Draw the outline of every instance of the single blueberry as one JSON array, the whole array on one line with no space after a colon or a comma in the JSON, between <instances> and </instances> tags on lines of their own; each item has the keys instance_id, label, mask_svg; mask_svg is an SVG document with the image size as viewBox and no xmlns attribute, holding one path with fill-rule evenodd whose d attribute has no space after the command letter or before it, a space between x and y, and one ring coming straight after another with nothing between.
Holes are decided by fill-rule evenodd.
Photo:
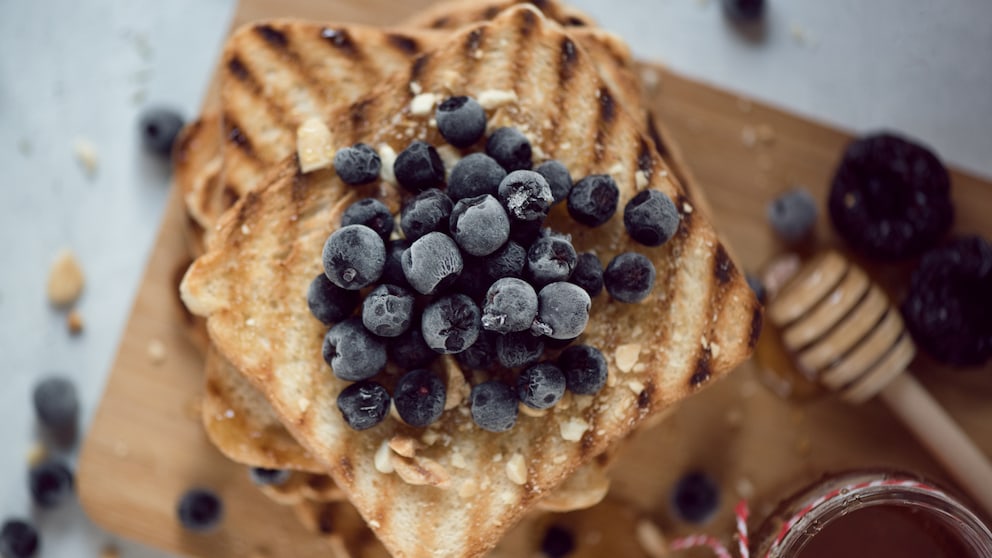
<instances>
[{"instance_id":1,"label":"single blueberry","mask_svg":"<svg viewBox=\"0 0 992 558\"><path fill-rule=\"evenodd\" d=\"M619 200L619 189L615 181L610 175L601 174L587 176L574 185L569 194L567 201L567 208L569 213L575 221L590 227L597 227L607 222L615 214Z\"/></svg>"},{"instance_id":2,"label":"single blueberry","mask_svg":"<svg viewBox=\"0 0 992 558\"><path fill-rule=\"evenodd\" d=\"M670 197L658 190L651 189L639 192L625 206L623 218L624 225L630 237L641 244L648 246L660 246L669 240L678 229L680 218L678 211Z\"/></svg>"},{"instance_id":3,"label":"single blueberry","mask_svg":"<svg viewBox=\"0 0 992 558\"><path fill-rule=\"evenodd\" d=\"M483 328L500 333L529 330L538 312L538 296L531 285L521 279L509 277L505 277L496 281L491 285L486 293L481 321Z\"/></svg>"},{"instance_id":4,"label":"single blueberry","mask_svg":"<svg viewBox=\"0 0 992 558\"><path fill-rule=\"evenodd\" d=\"M538 361L544 353L545 346L543 338L526 331L512 333L496 336L496 353L497 359L502 366L509 368L514 368L528 365Z\"/></svg>"},{"instance_id":5,"label":"single blueberry","mask_svg":"<svg viewBox=\"0 0 992 558\"><path fill-rule=\"evenodd\" d=\"M475 99L465 96L453 96L445 100L438 106L435 115L438 130L448 143L456 147L462 148L470 146L477 141L484 135L486 127L486 115L484 109Z\"/></svg>"},{"instance_id":6,"label":"single blueberry","mask_svg":"<svg viewBox=\"0 0 992 558\"><path fill-rule=\"evenodd\" d=\"M384 239L388 239L394 228L394 217L384 203L374 198L364 198L350 205L342 214L341 226L356 225L364 225L372 229Z\"/></svg>"},{"instance_id":7,"label":"single blueberry","mask_svg":"<svg viewBox=\"0 0 992 558\"><path fill-rule=\"evenodd\" d=\"M754 21L760 19L764 13L765 5L765 0L724 0L722 2L725 14L732 19L740 21Z\"/></svg>"},{"instance_id":8,"label":"single blueberry","mask_svg":"<svg viewBox=\"0 0 992 558\"><path fill-rule=\"evenodd\" d=\"M249 476L253 483L260 486L280 486L286 483L292 475L291 471L287 469L280 469L257 467L249 467Z\"/></svg>"},{"instance_id":9,"label":"single blueberry","mask_svg":"<svg viewBox=\"0 0 992 558\"><path fill-rule=\"evenodd\" d=\"M412 327L396 338L389 341L387 345L387 350L390 360L399 367L406 370L417 368L426 367L439 355L426 344L419 327Z\"/></svg>"},{"instance_id":10,"label":"single blueberry","mask_svg":"<svg viewBox=\"0 0 992 558\"><path fill-rule=\"evenodd\" d=\"M446 390L444 382L431 371L424 369L418 369L406 373L398 380L394 393L394 402L398 413L405 423L415 427L424 427L436 421L442 415L446 398Z\"/></svg>"},{"instance_id":11,"label":"single blueberry","mask_svg":"<svg viewBox=\"0 0 992 558\"><path fill-rule=\"evenodd\" d=\"M386 389L382 385L370 380L364 380L350 385L340 392L337 399L337 405L345 422L354 430L365 430L373 427L382 422L389 412L391 399Z\"/></svg>"},{"instance_id":12,"label":"single blueberry","mask_svg":"<svg viewBox=\"0 0 992 558\"><path fill-rule=\"evenodd\" d=\"M370 183L378 179L381 169L381 160L377 152L367 144L358 143L353 146L340 149L335 153L333 164L336 172L343 182L350 185L358 185Z\"/></svg>"},{"instance_id":13,"label":"single blueberry","mask_svg":"<svg viewBox=\"0 0 992 558\"><path fill-rule=\"evenodd\" d=\"M384 337L396 337L408 330L412 322L415 298L412 293L401 287L388 284L381 284L370 292L363 301L362 318L363 325L370 331L376 335Z\"/></svg>"},{"instance_id":14,"label":"single blueberry","mask_svg":"<svg viewBox=\"0 0 992 558\"><path fill-rule=\"evenodd\" d=\"M691 523L702 523L713 517L719 506L719 487L713 479L701 471L691 471L683 476L677 483L672 494L672 505L677 515L685 521Z\"/></svg>"},{"instance_id":15,"label":"single blueberry","mask_svg":"<svg viewBox=\"0 0 992 558\"><path fill-rule=\"evenodd\" d=\"M591 300L589 294L579 286L566 282L555 282L544 286L538 294L539 305L538 314L532 326L534 332L556 339L569 339L577 337L584 331L589 319L589 311L591 307Z\"/></svg>"},{"instance_id":16,"label":"single blueberry","mask_svg":"<svg viewBox=\"0 0 992 558\"><path fill-rule=\"evenodd\" d=\"M360 318L355 317L341 322L332 327L325 336L322 350L324 359L332 369L335 376L345 381L357 381L369 378L378 373L385 365L387 358L385 344L365 329Z\"/></svg>"},{"instance_id":17,"label":"single blueberry","mask_svg":"<svg viewBox=\"0 0 992 558\"><path fill-rule=\"evenodd\" d=\"M79 409L78 395L74 383L68 379L63 377L51 377L43 380L34 387L33 400L36 416L41 425L60 442L70 443L75 439Z\"/></svg>"},{"instance_id":18,"label":"single blueberry","mask_svg":"<svg viewBox=\"0 0 992 558\"><path fill-rule=\"evenodd\" d=\"M40 546L40 538L37 530L29 521L18 519L8 519L3 524L0 534L0 556L7 558L31 558L35 556Z\"/></svg>"},{"instance_id":19,"label":"single blueberry","mask_svg":"<svg viewBox=\"0 0 992 558\"><path fill-rule=\"evenodd\" d=\"M500 201L504 204L510 216L516 220L529 221L543 221L547 216L553 200L551 189L546 179L539 173L528 170L518 170L509 173L500 183L498 191Z\"/></svg>"},{"instance_id":20,"label":"single blueberry","mask_svg":"<svg viewBox=\"0 0 992 558\"><path fill-rule=\"evenodd\" d=\"M564 558L572 553L575 548L575 541L572 532L563 526L557 525L552 525L548 527L542 540L541 547L542 552L549 558Z\"/></svg>"},{"instance_id":21,"label":"single blueberry","mask_svg":"<svg viewBox=\"0 0 992 558\"><path fill-rule=\"evenodd\" d=\"M613 298L621 302L634 303L644 300L650 293L653 287L656 274L654 266L648 258L641 254L633 252L626 252L618 255L609 263L604 272L604 284L606 289Z\"/></svg>"},{"instance_id":22,"label":"single blueberry","mask_svg":"<svg viewBox=\"0 0 992 558\"><path fill-rule=\"evenodd\" d=\"M540 410L553 407L563 396L566 388L566 377L560 368L549 362L540 362L525 369L517 378L517 391L519 400L529 407Z\"/></svg>"},{"instance_id":23,"label":"single blueberry","mask_svg":"<svg viewBox=\"0 0 992 558\"><path fill-rule=\"evenodd\" d=\"M495 346L497 334L483 329L480 334L475 343L465 350L455 355L455 359L462 367L472 370L487 370L493 367L496 360L496 351Z\"/></svg>"},{"instance_id":24,"label":"single blueberry","mask_svg":"<svg viewBox=\"0 0 992 558\"><path fill-rule=\"evenodd\" d=\"M403 239L388 241L386 247L386 258L382 274L379 282L391 284L406 288L410 286L402 269L402 254L410 245L410 241Z\"/></svg>"},{"instance_id":25,"label":"single blueberry","mask_svg":"<svg viewBox=\"0 0 992 558\"><path fill-rule=\"evenodd\" d=\"M568 237L552 234L548 234L535 241L528 250L526 264L527 275L536 288L553 282L567 280L571 275L578 261L578 256Z\"/></svg>"},{"instance_id":26,"label":"single blueberry","mask_svg":"<svg viewBox=\"0 0 992 558\"><path fill-rule=\"evenodd\" d=\"M183 119L176 111L166 108L157 107L144 110L140 118L139 125L142 144L145 150L156 155L169 156L177 138L182 130L184 123Z\"/></svg>"},{"instance_id":27,"label":"single blueberry","mask_svg":"<svg viewBox=\"0 0 992 558\"><path fill-rule=\"evenodd\" d=\"M35 504L43 508L52 508L61 504L72 496L74 482L73 473L65 462L55 459L48 459L29 469L29 487L32 498Z\"/></svg>"},{"instance_id":28,"label":"single blueberry","mask_svg":"<svg viewBox=\"0 0 992 558\"><path fill-rule=\"evenodd\" d=\"M470 406L471 414L476 425L485 430L492 432L505 432L514 426L519 411L517 397L512 387L498 380L491 380L472 387L470 395Z\"/></svg>"},{"instance_id":29,"label":"single blueberry","mask_svg":"<svg viewBox=\"0 0 992 558\"><path fill-rule=\"evenodd\" d=\"M381 275L385 262L385 246L381 237L370 228L363 225L348 225L337 230L329 236L323 247L322 258L325 273L331 282L344 289L357 290L367 286L378 280Z\"/></svg>"},{"instance_id":30,"label":"single blueberry","mask_svg":"<svg viewBox=\"0 0 992 558\"><path fill-rule=\"evenodd\" d=\"M576 394L585 395L592 395L600 391L606 382L608 374L608 367L607 362L600 350L588 345L573 345L568 347L560 354L558 363L566 377L566 383L568 390Z\"/></svg>"},{"instance_id":31,"label":"single blueberry","mask_svg":"<svg viewBox=\"0 0 992 558\"><path fill-rule=\"evenodd\" d=\"M312 314L324 324L329 325L344 320L353 313L360 301L360 291L344 289L332 283L324 273L319 273L314 279L308 288L307 297L308 306Z\"/></svg>"},{"instance_id":32,"label":"single blueberry","mask_svg":"<svg viewBox=\"0 0 992 558\"><path fill-rule=\"evenodd\" d=\"M183 494L177 506L177 514L181 525L188 530L196 532L205 532L217 527L222 519L224 510L223 502L215 492L205 489L193 488Z\"/></svg>"},{"instance_id":33,"label":"single blueberry","mask_svg":"<svg viewBox=\"0 0 992 558\"><path fill-rule=\"evenodd\" d=\"M405 203L401 210L400 226L407 240L412 242L431 232L448 232L449 219L453 208L452 200L443 192L435 188L431 188L420 193Z\"/></svg>"},{"instance_id":34,"label":"single blueberry","mask_svg":"<svg viewBox=\"0 0 992 558\"><path fill-rule=\"evenodd\" d=\"M575 267L569 279L569 281L584 289L591 297L597 296L603 289L604 284L603 277L603 268L598 258L595 254L586 252L578 255L578 259Z\"/></svg>"},{"instance_id":35,"label":"single blueberry","mask_svg":"<svg viewBox=\"0 0 992 558\"><path fill-rule=\"evenodd\" d=\"M489 194L481 196L460 199L455 205L450 216L449 227L453 238L464 251L474 256L487 256L505 244L509 235L510 223L505 210L498 200Z\"/></svg>"},{"instance_id":36,"label":"single blueberry","mask_svg":"<svg viewBox=\"0 0 992 558\"><path fill-rule=\"evenodd\" d=\"M530 169L532 164L532 148L528 139L516 128L502 127L495 130L487 140L486 153L495 160L505 169L509 172L524 169Z\"/></svg>"},{"instance_id":37,"label":"single blueberry","mask_svg":"<svg viewBox=\"0 0 992 558\"><path fill-rule=\"evenodd\" d=\"M452 168L447 187L447 194L454 200L488 194L497 197L499 184L507 174L506 170L494 159L484 153L478 152L467 155L459 160Z\"/></svg>"},{"instance_id":38,"label":"single blueberry","mask_svg":"<svg viewBox=\"0 0 992 558\"><path fill-rule=\"evenodd\" d=\"M818 213L817 204L810 192L802 188L795 188L784 193L777 197L769 203L766 209L766 216L773 229L786 244L796 244L809 237L815 226Z\"/></svg>"},{"instance_id":39,"label":"single blueberry","mask_svg":"<svg viewBox=\"0 0 992 558\"><path fill-rule=\"evenodd\" d=\"M492 282L498 279L506 277L515 277L519 278L523 277L527 254L527 249L518 243L513 241L509 241L502 247L484 260L483 264L486 275Z\"/></svg>"},{"instance_id":40,"label":"single blueberry","mask_svg":"<svg viewBox=\"0 0 992 558\"><path fill-rule=\"evenodd\" d=\"M468 296L461 294L453 294L440 297L426 307L422 315L421 328L422 334L427 344L435 351L442 354L453 354L461 352L471 346L477 339L481 329L479 308Z\"/></svg>"},{"instance_id":41,"label":"single blueberry","mask_svg":"<svg viewBox=\"0 0 992 558\"><path fill-rule=\"evenodd\" d=\"M550 160L544 162L537 166L534 170L543 176L548 183L552 194L553 204L559 203L567 198L572 188L573 184L569 171L562 163L556 160Z\"/></svg>"},{"instance_id":42,"label":"single blueberry","mask_svg":"<svg viewBox=\"0 0 992 558\"><path fill-rule=\"evenodd\" d=\"M403 271L410 285L418 292L422 294L432 294L446 287L454 282L463 269L463 260L457 245L449 236L439 232L431 232L413 242L410 247L402 255L402 265Z\"/></svg>"},{"instance_id":43,"label":"single blueberry","mask_svg":"<svg viewBox=\"0 0 992 558\"><path fill-rule=\"evenodd\" d=\"M445 180L445 171L443 163L436 149L432 146L420 140L415 140L397 156L394 165L394 175L401 186L411 192L418 193L430 188L439 187Z\"/></svg>"}]
</instances>

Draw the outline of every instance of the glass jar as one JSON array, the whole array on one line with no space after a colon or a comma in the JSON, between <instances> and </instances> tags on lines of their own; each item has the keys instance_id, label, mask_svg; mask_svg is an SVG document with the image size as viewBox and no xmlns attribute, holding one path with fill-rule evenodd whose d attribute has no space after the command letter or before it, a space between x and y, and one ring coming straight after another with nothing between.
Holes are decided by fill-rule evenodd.
<instances>
[{"instance_id":1,"label":"glass jar","mask_svg":"<svg viewBox=\"0 0 992 558\"><path fill-rule=\"evenodd\" d=\"M859 558L892 556L902 558L992 558L992 532L977 516L951 495L926 480L912 474L880 471L857 471L827 477L786 500L761 526L752 538L755 558L811 558L834 557Z\"/></svg>"}]
</instances>

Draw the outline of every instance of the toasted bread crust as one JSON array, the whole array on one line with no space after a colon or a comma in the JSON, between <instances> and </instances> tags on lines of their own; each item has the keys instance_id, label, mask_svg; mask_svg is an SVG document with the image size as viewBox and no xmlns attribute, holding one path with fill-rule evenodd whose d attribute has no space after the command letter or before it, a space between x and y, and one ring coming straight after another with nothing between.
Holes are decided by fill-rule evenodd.
<instances>
[{"instance_id":1,"label":"toasted bread crust","mask_svg":"<svg viewBox=\"0 0 992 558\"><path fill-rule=\"evenodd\" d=\"M476 556L493 546L501 533L539 498L578 467L632 430L643 419L725 373L749 354L761 310L710 226L699 215L637 124L621 110L585 51L570 36L529 8L512 8L489 24L462 29L442 48L421 58L378 93L328 118L339 147L360 140L376 145L386 142L399 152L412 137L440 143L435 129L409 115L410 81L417 81L425 92L476 94L489 89L515 89L520 102L490 115L492 125L514 125L526 132L540 152L563 161L576 177L604 171L614 175L621 187L621 205L635 193L639 171L649 187L667 192L684 214L678 235L663 248L645 249L629 242L618 216L594 231L574 225L558 207L549 220L555 228L570 232L579 250L594 249L603 261L624 250L640 251L653 260L659 272L655 294L642 305L622 305L601 295L594 302L593 317L583 339L612 356L619 344L640 344L639 365L624 373L611 364L612 383L591 401L556 407L547 420L521 420L509 434L493 435L479 431L460 408L443 416L436 428L453 439L450 448L426 454L449 470L453 484L485 478L489 486L469 501L453 491L406 485L393 475L382 475L372 467L372 455L383 439L411 430L390 420L370 432L350 432L336 412L334 400L344 384L331 376L318 353L324 327L309 316L302 293L320 266L319 249L346 205L361 195L378 195L395 205L400 194L386 184L358 189L342 185L330 170L301 175L292 156L277 167L265 188L248 194L223 218L213 249L194 263L183 284L184 299L193 312L208 316L208 330L217 346L267 397L293 433L322 462L390 550L400 556ZM497 455L520 452L527 464L528 481L522 487L507 479ZM560 424L588 424L577 443L561 438ZM465 454L469 466L462 471L446 462L455 450ZM549 88L557 93L549 100L543 94Z\"/></svg>"}]
</instances>

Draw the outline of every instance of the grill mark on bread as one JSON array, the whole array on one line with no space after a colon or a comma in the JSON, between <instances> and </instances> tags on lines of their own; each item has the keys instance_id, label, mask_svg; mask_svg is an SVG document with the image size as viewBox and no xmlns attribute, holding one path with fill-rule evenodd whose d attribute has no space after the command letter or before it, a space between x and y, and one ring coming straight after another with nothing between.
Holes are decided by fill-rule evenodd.
<instances>
[{"instance_id":1,"label":"grill mark on bread","mask_svg":"<svg viewBox=\"0 0 992 558\"><path fill-rule=\"evenodd\" d=\"M586 21L576 16L570 16L566 19L565 24L566 26L575 27L583 27L589 25Z\"/></svg>"},{"instance_id":2,"label":"grill mark on bread","mask_svg":"<svg viewBox=\"0 0 992 558\"><path fill-rule=\"evenodd\" d=\"M407 55L413 55L420 51L420 46L417 40L411 37L398 33L391 33L387 35L387 39L390 44Z\"/></svg>"},{"instance_id":3,"label":"grill mark on bread","mask_svg":"<svg viewBox=\"0 0 992 558\"><path fill-rule=\"evenodd\" d=\"M689 384L691 388L697 388L707 381L711 376L711 369L710 365L711 353L709 348L702 348L700 356L697 359L694 371L689 380Z\"/></svg>"},{"instance_id":4,"label":"grill mark on bread","mask_svg":"<svg viewBox=\"0 0 992 558\"><path fill-rule=\"evenodd\" d=\"M173 160L178 164L184 163L191 154L190 150L192 144L199 136L204 123L203 119L197 119L185 127L180 135L178 142L173 152Z\"/></svg>"},{"instance_id":5,"label":"grill mark on bread","mask_svg":"<svg viewBox=\"0 0 992 558\"><path fill-rule=\"evenodd\" d=\"M533 31L537 21L537 16L532 10L525 10L521 12L521 18L523 23L520 28L520 33L523 38L529 37Z\"/></svg>"},{"instance_id":6,"label":"grill mark on bread","mask_svg":"<svg viewBox=\"0 0 992 558\"><path fill-rule=\"evenodd\" d=\"M670 156L670 152L660 135L659 131L656 125L653 111L649 110L647 112L646 120L648 135L655 145L655 149L662 158L666 158Z\"/></svg>"},{"instance_id":7,"label":"grill mark on bread","mask_svg":"<svg viewBox=\"0 0 992 558\"><path fill-rule=\"evenodd\" d=\"M763 310L760 303L756 303L752 311L752 316L750 324L750 331L748 341L748 348L753 350L757 343L761 333L763 325Z\"/></svg>"},{"instance_id":8,"label":"grill mark on bread","mask_svg":"<svg viewBox=\"0 0 992 558\"><path fill-rule=\"evenodd\" d=\"M598 95L600 110L599 114L602 122L608 124L612 123L616 114L616 108L614 100L607 87L603 86L598 89Z\"/></svg>"},{"instance_id":9,"label":"grill mark on bread","mask_svg":"<svg viewBox=\"0 0 992 558\"><path fill-rule=\"evenodd\" d=\"M268 24L261 25L257 25L254 30L265 42L279 50L285 50L288 46L288 39L285 33Z\"/></svg>"},{"instance_id":10,"label":"grill mark on bread","mask_svg":"<svg viewBox=\"0 0 992 558\"><path fill-rule=\"evenodd\" d=\"M492 19L501 11L499 6L495 5L487 7L483 13L483 19L488 20Z\"/></svg>"},{"instance_id":11,"label":"grill mark on bread","mask_svg":"<svg viewBox=\"0 0 992 558\"><path fill-rule=\"evenodd\" d=\"M338 471L341 477L347 484L350 487L354 485L354 469L350 459L347 455L340 458L338 465Z\"/></svg>"},{"instance_id":12,"label":"grill mark on bread","mask_svg":"<svg viewBox=\"0 0 992 558\"><path fill-rule=\"evenodd\" d=\"M467 37L465 43L465 50L469 57L474 59L473 55L476 50L480 48L480 47L484 32L485 27L479 27L470 32Z\"/></svg>"},{"instance_id":13,"label":"grill mark on bread","mask_svg":"<svg viewBox=\"0 0 992 558\"><path fill-rule=\"evenodd\" d=\"M353 56L356 55L356 47L352 39L350 33L344 28L336 29L329 27L325 27L321 29L320 36L330 45Z\"/></svg>"},{"instance_id":14,"label":"grill mark on bread","mask_svg":"<svg viewBox=\"0 0 992 558\"><path fill-rule=\"evenodd\" d=\"M575 43L567 36L562 39L560 47L561 52L559 69L559 87L563 88L572 78L575 72L575 68L578 60L578 53Z\"/></svg>"},{"instance_id":15,"label":"grill mark on bread","mask_svg":"<svg viewBox=\"0 0 992 558\"><path fill-rule=\"evenodd\" d=\"M226 136L229 141L235 145L246 154L250 156L254 156L252 145L250 140L244 133L238 124L229 116L226 114L224 119L228 126L228 130Z\"/></svg>"},{"instance_id":16,"label":"grill mark on bread","mask_svg":"<svg viewBox=\"0 0 992 558\"><path fill-rule=\"evenodd\" d=\"M652 405L654 392L656 388L654 380L649 380L644 383L644 389L637 396L637 404L638 408L645 412L649 411Z\"/></svg>"},{"instance_id":17,"label":"grill mark on bread","mask_svg":"<svg viewBox=\"0 0 992 558\"><path fill-rule=\"evenodd\" d=\"M441 16L434 20L429 26L430 28L437 29L442 29L446 27L449 20L449 16Z\"/></svg>"},{"instance_id":18,"label":"grill mark on bread","mask_svg":"<svg viewBox=\"0 0 992 558\"><path fill-rule=\"evenodd\" d=\"M652 148L643 138L639 139L640 145L637 161L638 169L644 173L646 178L650 179L653 172L653 164L654 164Z\"/></svg>"},{"instance_id":19,"label":"grill mark on bread","mask_svg":"<svg viewBox=\"0 0 992 558\"><path fill-rule=\"evenodd\" d=\"M240 81L246 81L254 78L252 78L248 69L241 60L238 55L234 55L228 60L227 67L230 74Z\"/></svg>"},{"instance_id":20,"label":"grill mark on bread","mask_svg":"<svg viewBox=\"0 0 992 558\"><path fill-rule=\"evenodd\" d=\"M430 59L430 53L423 53L415 58L411 65L410 72L409 82L417 81L424 70Z\"/></svg>"},{"instance_id":21,"label":"grill mark on bread","mask_svg":"<svg viewBox=\"0 0 992 558\"><path fill-rule=\"evenodd\" d=\"M721 287L732 280L735 270L732 262L723 245L718 243L714 259L714 275Z\"/></svg>"}]
</instances>

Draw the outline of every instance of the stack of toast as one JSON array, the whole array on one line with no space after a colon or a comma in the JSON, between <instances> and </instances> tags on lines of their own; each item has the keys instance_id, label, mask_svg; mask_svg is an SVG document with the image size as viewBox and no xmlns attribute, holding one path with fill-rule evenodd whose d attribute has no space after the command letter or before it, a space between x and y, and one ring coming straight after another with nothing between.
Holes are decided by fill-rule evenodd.
<instances>
[{"instance_id":1,"label":"stack of toast","mask_svg":"<svg viewBox=\"0 0 992 558\"><path fill-rule=\"evenodd\" d=\"M594 27L589 17L554 1L456 1L437 5L401 27L386 29L350 24L281 20L255 23L237 30L227 42L221 59L219 107L188 126L175 148L176 178L186 200L188 241L194 261L181 284L183 302L203 322L193 330L205 349L204 426L212 442L231 460L249 466L293 471L285 484L261 487L272 499L289 506L340 555L479 556L494 548L503 534L530 510L566 511L594 505L608 492L607 466L621 440L681 399L729 372L750 354L761 320L761 309L707 219L706 205L665 133L642 108L640 84L629 51L620 39ZM659 189L674 200L682 218L675 238L660 249L633 246L618 215L596 230L577 225L557 206L547 221L572 236L577 249L595 252L603 262L628 249L646 254L657 270L655 293L641 304L619 304L604 293L595 298L583 340L600 348L609 361L608 385L595 396L571 396L542 416L522 416L513 430L496 434L473 425L464 396L435 425L414 429L393 416L368 432L348 429L335 402L345 384L330 373L319 350L326 327L310 315L305 295L309 281L319 272L322 241L339 225L341 210L361 197L378 196L395 214L407 195L389 177L358 188L343 184L331 167L303 173L297 154L297 128L315 116L327 125L334 150L362 141L384 154L401 152L414 138L443 144L431 119L410 111L411 101L426 92L441 98L458 94L495 100L486 105L489 126L513 126L524 132L534 147L534 162L561 160L575 177L609 173L619 185L621 206L643 188ZM447 356L437 361L450 393L464 392L476 377ZM471 150L448 149L441 155L451 162ZM510 461L524 468L507 474Z\"/></svg>"}]
</instances>

